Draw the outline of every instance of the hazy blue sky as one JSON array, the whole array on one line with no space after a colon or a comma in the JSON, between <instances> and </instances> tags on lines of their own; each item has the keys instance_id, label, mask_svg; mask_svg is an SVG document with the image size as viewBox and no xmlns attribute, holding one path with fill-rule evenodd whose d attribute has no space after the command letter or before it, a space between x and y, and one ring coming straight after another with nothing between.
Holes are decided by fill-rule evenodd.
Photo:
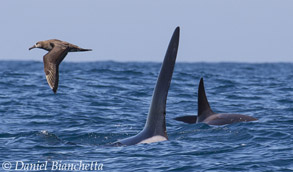
<instances>
[{"instance_id":1,"label":"hazy blue sky","mask_svg":"<svg viewBox=\"0 0 293 172\"><path fill-rule=\"evenodd\" d=\"M104 60L127 61L154 61L161 62L172 34L176 26L181 26L181 36L178 55L178 61L191 62L205 61L210 62L228 61L243 62L293 62L293 0L175 0L72 0L52 0L48 1L32 0L2 0L0 7L1 36L0 41L1 51L0 60L41 60L46 51L36 49L28 52L28 48L38 41L56 38L78 45L84 48L92 48L93 52L79 53L71 53L67 55L65 61L97 61Z\"/></svg>"}]
</instances>

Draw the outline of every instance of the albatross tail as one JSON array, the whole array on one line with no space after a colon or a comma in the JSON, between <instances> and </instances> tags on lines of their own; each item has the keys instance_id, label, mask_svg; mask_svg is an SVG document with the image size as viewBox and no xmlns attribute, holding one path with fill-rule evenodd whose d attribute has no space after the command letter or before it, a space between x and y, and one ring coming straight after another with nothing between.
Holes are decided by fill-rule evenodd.
<instances>
[{"instance_id":1,"label":"albatross tail","mask_svg":"<svg viewBox=\"0 0 293 172\"><path fill-rule=\"evenodd\" d=\"M77 51L75 52L82 51L92 51L92 49L88 49L80 48L78 49L74 49ZM74 51L74 50L73 49L73 51Z\"/></svg>"}]
</instances>

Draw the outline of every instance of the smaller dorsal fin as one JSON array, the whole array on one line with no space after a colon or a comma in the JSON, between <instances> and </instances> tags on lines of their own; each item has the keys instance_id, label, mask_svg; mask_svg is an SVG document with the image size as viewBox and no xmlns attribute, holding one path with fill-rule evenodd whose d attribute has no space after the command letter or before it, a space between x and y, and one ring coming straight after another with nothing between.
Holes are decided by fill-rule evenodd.
<instances>
[{"instance_id":1,"label":"smaller dorsal fin","mask_svg":"<svg viewBox=\"0 0 293 172\"><path fill-rule=\"evenodd\" d=\"M201 78L198 89L198 113L197 122L201 122L205 120L208 117L214 114L214 113L211 109L205 93L205 90L204 85L203 78Z\"/></svg>"}]
</instances>

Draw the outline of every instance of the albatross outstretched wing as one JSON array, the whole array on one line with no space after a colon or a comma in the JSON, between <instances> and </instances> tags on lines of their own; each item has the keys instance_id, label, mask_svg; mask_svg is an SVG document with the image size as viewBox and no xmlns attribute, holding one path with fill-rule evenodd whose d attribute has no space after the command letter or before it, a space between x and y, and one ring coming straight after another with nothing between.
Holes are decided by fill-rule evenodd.
<instances>
[{"instance_id":1,"label":"albatross outstretched wing","mask_svg":"<svg viewBox=\"0 0 293 172\"><path fill-rule=\"evenodd\" d=\"M55 94L57 92L59 77L59 65L68 53L68 47L56 45L54 48L43 57L44 67L44 73L45 71L47 81L49 85Z\"/></svg>"}]
</instances>

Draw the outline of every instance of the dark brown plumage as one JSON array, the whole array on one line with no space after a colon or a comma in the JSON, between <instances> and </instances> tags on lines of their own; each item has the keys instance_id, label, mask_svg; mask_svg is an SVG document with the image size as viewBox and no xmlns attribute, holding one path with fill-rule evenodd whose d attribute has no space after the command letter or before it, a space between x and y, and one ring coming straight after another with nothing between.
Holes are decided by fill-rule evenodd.
<instances>
[{"instance_id":1,"label":"dark brown plumage","mask_svg":"<svg viewBox=\"0 0 293 172\"><path fill-rule=\"evenodd\" d=\"M91 51L91 49L84 49L77 46L73 44L71 44L67 42L55 39L50 39L52 40L40 41L35 44L35 45L28 49L30 50L34 48L40 48L49 51L43 58L44 66L44 73L45 71L47 82L55 94L57 91L59 79L59 65L65 57L66 56L68 52L89 51Z\"/></svg>"}]
</instances>

